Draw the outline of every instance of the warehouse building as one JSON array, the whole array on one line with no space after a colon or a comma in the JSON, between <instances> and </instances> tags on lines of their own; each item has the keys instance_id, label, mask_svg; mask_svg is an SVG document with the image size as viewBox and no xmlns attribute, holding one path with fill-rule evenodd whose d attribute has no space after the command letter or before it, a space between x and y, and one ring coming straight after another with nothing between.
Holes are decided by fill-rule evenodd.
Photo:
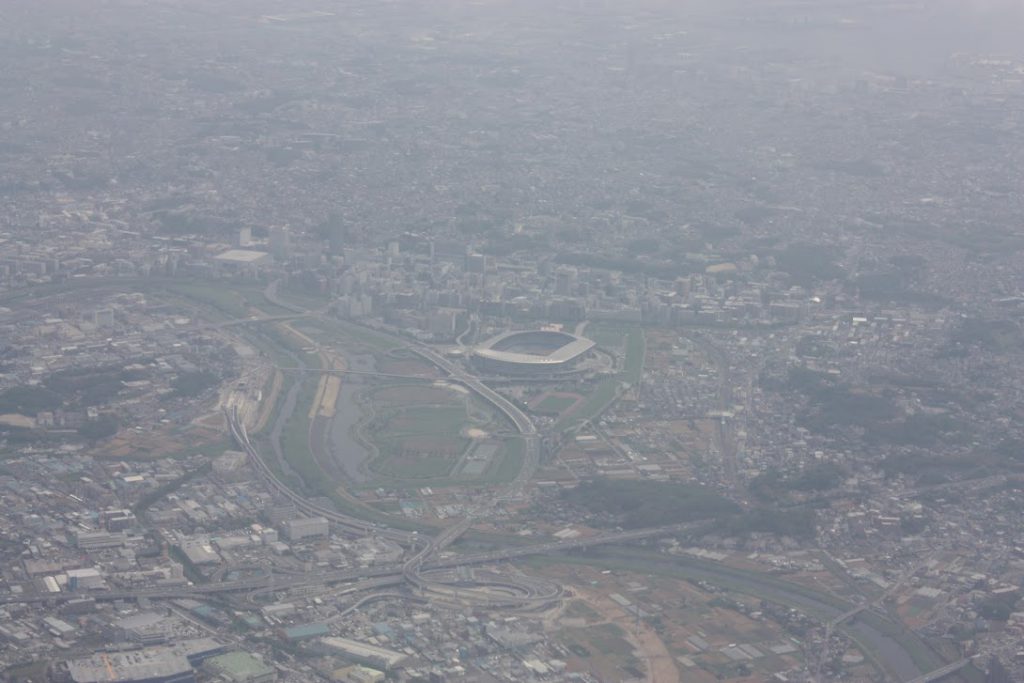
<instances>
[{"instance_id":1,"label":"warehouse building","mask_svg":"<svg viewBox=\"0 0 1024 683\"><path fill-rule=\"evenodd\" d=\"M312 538L324 538L328 536L329 530L328 520L325 517L317 517L293 519L285 521L282 525L282 530L286 538L292 541L302 540Z\"/></svg>"},{"instance_id":2,"label":"warehouse building","mask_svg":"<svg viewBox=\"0 0 1024 683\"><path fill-rule=\"evenodd\" d=\"M192 665L184 654L166 649L149 649L128 652L110 653L99 653L87 658L68 661L68 668L71 680L75 683L196 683Z\"/></svg>"},{"instance_id":3,"label":"warehouse building","mask_svg":"<svg viewBox=\"0 0 1024 683\"><path fill-rule=\"evenodd\" d=\"M340 655L356 663L363 664L380 670L387 671L405 662L408 657L403 653L360 642L338 637L324 637L319 640L327 650Z\"/></svg>"},{"instance_id":4,"label":"warehouse building","mask_svg":"<svg viewBox=\"0 0 1024 683\"><path fill-rule=\"evenodd\" d=\"M196 683L194 669L209 658L224 653L224 646L208 637L183 641L174 645L115 652L100 652L89 657L66 661L68 677L73 683Z\"/></svg>"}]
</instances>

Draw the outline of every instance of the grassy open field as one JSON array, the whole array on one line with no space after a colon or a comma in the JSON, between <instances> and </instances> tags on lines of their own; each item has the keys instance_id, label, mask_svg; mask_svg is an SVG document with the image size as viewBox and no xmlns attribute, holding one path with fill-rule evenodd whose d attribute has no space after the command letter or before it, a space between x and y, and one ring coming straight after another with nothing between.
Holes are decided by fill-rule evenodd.
<instances>
[{"instance_id":1,"label":"grassy open field","mask_svg":"<svg viewBox=\"0 0 1024 683\"><path fill-rule=\"evenodd\" d=\"M410 407L403 409L391 420L387 430L390 435L413 436L430 435L449 436L458 432L466 421L465 408L461 405L428 405Z\"/></svg>"},{"instance_id":2,"label":"grassy open field","mask_svg":"<svg viewBox=\"0 0 1024 683\"><path fill-rule=\"evenodd\" d=\"M521 439L507 439L481 474L462 474L460 463L472 442L462 435L464 428L473 424L468 411L470 399L463 393L447 388L418 384L380 386L366 394L372 403L374 416L364 428L364 435L379 451L368 468L381 478L371 485L385 484L390 487L447 486L499 483L512 481L521 469L524 453ZM480 411L478 405L470 411L476 416ZM475 425L487 430L487 425Z\"/></svg>"},{"instance_id":3,"label":"grassy open field","mask_svg":"<svg viewBox=\"0 0 1024 683\"><path fill-rule=\"evenodd\" d=\"M447 477L470 442L459 434L467 420L465 406L460 402L456 404L428 405L415 405L388 410L388 414L376 423L368 435L378 450L378 455L369 464L370 471L387 478L406 479L428 479Z\"/></svg>"},{"instance_id":4,"label":"grassy open field","mask_svg":"<svg viewBox=\"0 0 1024 683\"><path fill-rule=\"evenodd\" d=\"M614 351L622 348L625 335L627 331L624 327L614 325L597 323L593 323L587 327L585 336L596 342L599 346Z\"/></svg>"},{"instance_id":5,"label":"grassy open field","mask_svg":"<svg viewBox=\"0 0 1024 683\"><path fill-rule=\"evenodd\" d=\"M631 384L635 384L641 380L644 366L646 350L646 342L643 330L637 328L629 331L626 338L625 358L623 375L623 379Z\"/></svg>"},{"instance_id":6,"label":"grassy open field","mask_svg":"<svg viewBox=\"0 0 1024 683\"><path fill-rule=\"evenodd\" d=\"M491 483L504 483L511 482L519 473L523 466L524 450L524 442L520 439L506 440L502 453L484 477L484 481Z\"/></svg>"},{"instance_id":7,"label":"grassy open field","mask_svg":"<svg viewBox=\"0 0 1024 683\"><path fill-rule=\"evenodd\" d=\"M318 310L324 307L329 303L329 299L325 296L311 293L294 291L285 286L278 288L277 295L280 300L288 304L310 310Z\"/></svg>"},{"instance_id":8,"label":"grassy open field","mask_svg":"<svg viewBox=\"0 0 1024 683\"><path fill-rule=\"evenodd\" d=\"M179 459L197 454L201 454L212 458L222 455L225 450L235 449L236 445L228 438L222 439L179 450L164 457Z\"/></svg>"},{"instance_id":9,"label":"grassy open field","mask_svg":"<svg viewBox=\"0 0 1024 683\"><path fill-rule=\"evenodd\" d=\"M642 663L635 657L633 645L627 641L625 631L616 624L607 623L579 628L564 628L556 636L573 655L574 662L570 661L570 665L575 669L584 669L596 674L602 681L620 681L636 679L643 675L645 669Z\"/></svg>"},{"instance_id":10,"label":"grassy open field","mask_svg":"<svg viewBox=\"0 0 1024 683\"><path fill-rule=\"evenodd\" d=\"M373 402L378 405L399 406L426 405L435 404L450 404L462 395L448 388L419 385L402 385L382 388L373 392Z\"/></svg>"},{"instance_id":11,"label":"grassy open field","mask_svg":"<svg viewBox=\"0 0 1024 683\"><path fill-rule=\"evenodd\" d=\"M373 481L360 488L373 489L383 485L396 490L412 490L428 485L433 488L493 485L511 482L518 474L522 467L523 455L523 445L520 439L510 439L504 443L502 450L494 458L487 471L479 477L464 476L457 473L427 479L407 477L403 479L390 479L385 482ZM511 539L503 536L503 543Z\"/></svg>"},{"instance_id":12,"label":"grassy open field","mask_svg":"<svg viewBox=\"0 0 1024 683\"><path fill-rule=\"evenodd\" d=\"M317 382L307 379L303 384L298 396L295 410L281 432L281 446L284 457L288 464L301 478L307 487L323 495L323 491L332 489L324 473L314 458L310 448L309 437L310 421L308 407L314 402L317 392Z\"/></svg>"},{"instance_id":13,"label":"grassy open field","mask_svg":"<svg viewBox=\"0 0 1024 683\"><path fill-rule=\"evenodd\" d=\"M544 415L559 415L575 405L578 401L578 397L571 396L551 395L547 395L533 408L534 412Z\"/></svg>"},{"instance_id":14,"label":"grassy open field","mask_svg":"<svg viewBox=\"0 0 1024 683\"><path fill-rule=\"evenodd\" d=\"M585 422L598 416L608 408L616 399L624 382L632 384L639 382L642 376L646 351L646 343L643 330L639 328L624 330L598 328L596 331L603 335L617 335L623 346L625 354L622 371L615 375L601 380L594 384L586 395L584 403L559 419L553 427L557 430L567 431L576 428Z\"/></svg>"},{"instance_id":15,"label":"grassy open field","mask_svg":"<svg viewBox=\"0 0 1024 683\"><path fill-rule=\"evenodd\" d=\"M225 315L232 318L242 318L248 315L245 297L233 288L204 283L194 283L178 282L166 286L167 291L216 309Z\"/></svg>"}]
</instances>

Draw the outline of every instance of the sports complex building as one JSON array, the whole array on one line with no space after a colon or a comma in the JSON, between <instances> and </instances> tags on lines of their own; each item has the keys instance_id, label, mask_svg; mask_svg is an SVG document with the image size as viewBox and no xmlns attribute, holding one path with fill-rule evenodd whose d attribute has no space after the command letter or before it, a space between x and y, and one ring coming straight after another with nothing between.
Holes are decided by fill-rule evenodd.
<instances>
[{"instance_id":1,"label":"sports complex building","mask_svg":"<svg viewBox=\"0 0 1024 683\"><path fill-rule=\"evenodd\" d=\"M473 350L473 362L483 371L504 375L539 375L564 372L574 369L578 363L589 355L596 345L594 341L564 332L543 330L505 332L488 340Z\"/></svg>"}]
</instances>

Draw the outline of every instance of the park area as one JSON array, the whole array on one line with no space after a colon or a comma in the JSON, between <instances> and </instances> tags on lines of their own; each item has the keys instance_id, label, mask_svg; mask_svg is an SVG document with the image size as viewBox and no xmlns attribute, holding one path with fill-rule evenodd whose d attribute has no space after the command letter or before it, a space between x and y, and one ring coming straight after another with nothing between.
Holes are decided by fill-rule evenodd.
<instances>
[{"instance_id":1,"label":"park area","mask_svg":"<svg viewBox=\"0 0 1024 683\"><path fill-rule=\"evenodd\" d=\"M546 392L532 401L529 406L530 410L535 414L553 417L558 417L567 412L573 409L584 400L583 397L577 394L564 392Z\"/></svg>"},{"instance_id":2,"label":"park area","mask_svg":"<svg viewBox=\"0 0 1024 683\"><path fill-rule=\"evenodd\" d=\"M374 388L366 391L361 400L367 416L359 428L360 435L375 453L367 465L375 485L439 486L490 482L495 479L515 477L512 467L522 456L507 444L492 439L491 434L498 426L489 410L461 387L443 384L401 384Z\"/></svg>"},{"instance_id":3,"label":"park area","mask_svg":"<svg viewBox=\"0 0 1024 683\"><path fill-rule=\"evenodd\" d=\"M409 407L390 411L380 420L375 422L370 438L378 453L370 463L370 470L375 474L390 478L425 479L447 477L470 442L459 435L467 417L465 410L458 406L434 405Z\"/></svg>"}]
</instances>

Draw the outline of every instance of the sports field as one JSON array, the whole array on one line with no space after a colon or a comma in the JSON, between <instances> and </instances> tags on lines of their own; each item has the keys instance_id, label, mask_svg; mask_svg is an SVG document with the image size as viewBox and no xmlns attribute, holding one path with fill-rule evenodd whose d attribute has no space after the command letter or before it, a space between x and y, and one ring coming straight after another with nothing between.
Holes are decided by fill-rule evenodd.
<instances>
[{"instance_id":1,"label":"sports field","mask_svg":"<svg viewBox=\"0 0 1024 683\"><path fill-rule=\"evenodd\" d=\"M583 398L576 394L560 393L553 393L549 392L539 397L537 401L531 404L530 408L534 412L541 415L559 416L577 405Z\"/></svg>"},{"instance_id":2,"label":"sports field","mask_svg":"<svg viewBox=\"0 0 1024 683\"><path fill-rule=\"evenodd\" d=\"M370 472L384 480L430 480L449 476L471 443L462 433L470 422L467 399L452 389L417 385L402 385L380 388L367 393L375 415L363 428L363 434L377 452L369 464Z\"/></svg>"}]
</instances>

